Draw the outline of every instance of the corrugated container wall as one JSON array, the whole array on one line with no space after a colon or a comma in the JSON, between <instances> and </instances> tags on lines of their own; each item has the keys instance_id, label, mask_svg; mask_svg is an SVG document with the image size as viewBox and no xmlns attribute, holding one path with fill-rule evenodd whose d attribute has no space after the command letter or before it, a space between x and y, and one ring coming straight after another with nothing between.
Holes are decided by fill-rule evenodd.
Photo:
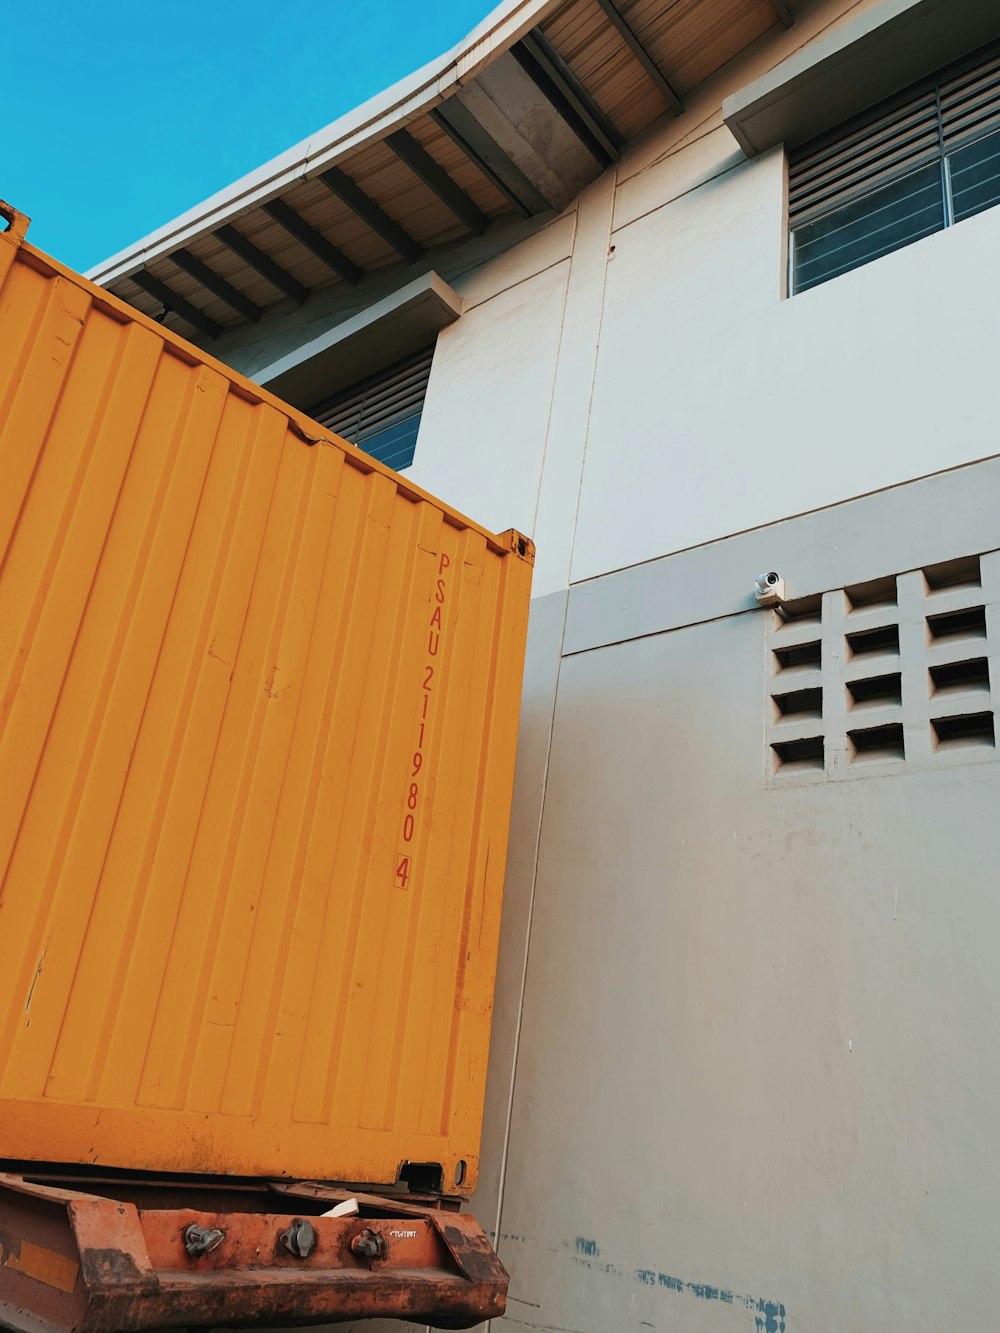
<instances>
[{"instance_id":1,"label":"corrugated container wall","mask_svg":"<svg viewBox=\"0 0 1000 1333\"><path fill-rule=\"evenodd\" d=\"M0 1156L183 1171L392 1182L404 1160L443 1164L445 1190L469 1193L475 1184L531 569L532 546L516 534L491 535L24 242L18 217L0 240L0 679L2 683L0 863Z\"/></svg>"}]
</instances>

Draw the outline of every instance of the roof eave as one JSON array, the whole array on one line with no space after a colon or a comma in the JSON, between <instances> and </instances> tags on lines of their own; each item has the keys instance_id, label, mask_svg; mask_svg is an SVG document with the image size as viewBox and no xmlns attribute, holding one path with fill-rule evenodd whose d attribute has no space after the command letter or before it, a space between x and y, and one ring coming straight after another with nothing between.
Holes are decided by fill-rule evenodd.
<instances>
[{"instance_id":1,"label":"roof eave","mask_svg":"<svg viewBox=\"0 0 1000 1333\"><path fill-rule=\"evenodd\" d=\"M447 97L448 93L469 81L529 32L561 0L503 0L482 23L446 54L433 61L196 206L89 270L85 276L104 286L135 273L150 260L183 245L207 231L213 231L244 211L277 196L293 182L332 166L368 141L376 142Z\"/></svg>"}]
</instances>

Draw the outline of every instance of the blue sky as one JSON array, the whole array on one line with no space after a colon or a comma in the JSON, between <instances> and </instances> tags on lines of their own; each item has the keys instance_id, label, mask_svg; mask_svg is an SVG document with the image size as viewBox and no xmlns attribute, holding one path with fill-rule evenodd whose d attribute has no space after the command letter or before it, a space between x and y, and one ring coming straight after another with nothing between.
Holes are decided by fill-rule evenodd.
<instances>
[{"instance_id":1,"label":"blue sky","mask_svg":"<svg viewBox=\"0 0 1000 1333\"><path fill-rule=\"evenodd\" d=\"M10 6L4 20L0 70L4 92L4 122L0 137L0 196L32 218L29 240L75 268L85 269L137 239L450 48L491 10L490 0L436 0L418 6L410 0L287 0L283 5L272 0L131 0L35 0Z\"/></svg>"}]
</instances>

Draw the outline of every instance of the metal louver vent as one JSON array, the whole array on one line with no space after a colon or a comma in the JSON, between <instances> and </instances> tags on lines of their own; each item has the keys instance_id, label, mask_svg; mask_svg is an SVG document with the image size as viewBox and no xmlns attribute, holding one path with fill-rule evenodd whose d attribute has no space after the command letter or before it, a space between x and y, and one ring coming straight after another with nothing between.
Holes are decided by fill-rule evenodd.
<instances>
[{"instance_id":1,"label":"metal louver vent","mask_svg":"<svg viewBox=\"0 0 1000 1333\"><path fill-rule=\"evenodd\" d=\"M945 152L951 152L974 137L978 138L1000 128L1000 49L994 47L985 59L981 53L972 67L967 60L958 68L943 74L939 88L942 139Z\"/></svg>"},{"instance_id":2,"label":"metal louver vent","mask_svg":"<svg viewBox=\"0 0 1000 1333\"><path fill-rule=\"evenodd\" d=\"M789 177L789 218L793 227L841 206L940 158L940 143L935 89L924 86L919 92L909 91L904 97L866 117L863 122L840 128L836 135L807 148L791 162Z\"/></svg>"},{"instance_id":3,"label":"metal louver vent","mask_svg":"<svg viewBox=\"0 0 1000 1333\"><path fill-rule=\"evenodd\" d=\"M795 237L793 267L795 291L811 287L1000 202L1000 46L993 45L935 74L798 150L789 162L789 223Z\"/></svg>"},{"instance_id":4,"label":"metal louver vent","mask_svg":"<svg viewBox=\"0 0 1000 1333\"><path fill-rule=\"evenodd\" d=\"M375 374L308 409L309 414L323 426L396 470L408 466L412 459L433 356L433 346L402 360L388 369Z\"/></svg>"}]
</instances>

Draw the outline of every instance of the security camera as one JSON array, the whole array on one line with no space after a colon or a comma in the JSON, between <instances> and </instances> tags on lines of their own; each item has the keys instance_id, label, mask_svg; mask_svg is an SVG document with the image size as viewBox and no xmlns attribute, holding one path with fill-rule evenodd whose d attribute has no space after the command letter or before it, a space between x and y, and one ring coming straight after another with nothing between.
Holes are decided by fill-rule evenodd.
<instances>
[{"instance_id":1,"label":"security camera","mask_svg":"<svg viewBox=\"0 0 1000 1333\"><path fill-rule=\"evenodd\" d=\"M777 607L785 600L785 588L784 581L775 571L769 571L758 576L755 583L754 594L756 604L761 607Z\"/></svg>"}]
</instances>

